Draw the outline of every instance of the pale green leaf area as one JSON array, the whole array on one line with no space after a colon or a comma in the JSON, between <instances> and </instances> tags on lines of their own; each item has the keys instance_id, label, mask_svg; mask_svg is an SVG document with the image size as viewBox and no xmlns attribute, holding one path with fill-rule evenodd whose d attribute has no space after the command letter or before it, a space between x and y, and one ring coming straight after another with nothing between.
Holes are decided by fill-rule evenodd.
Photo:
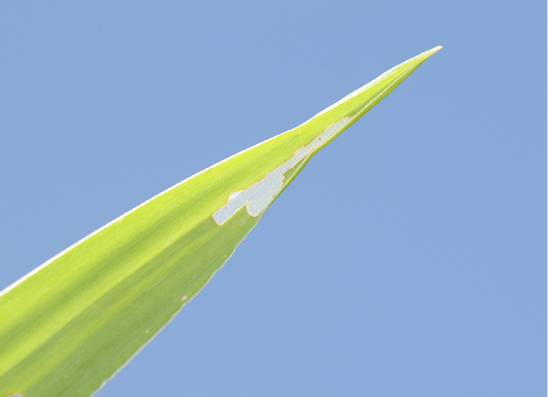
<instances>
[{"instance_id":1,"label":"pale green leaf area","mask_svg":"<svg viewBox=\"0 0 548 397\"><path fill-rule=\"evenodd\" d=\"M165 191L93 233L55 257L0 293L0 396L19 395L26 397L84 397L94 393L126 363L194 297L231 256L238 245L255 226L272 201L289 185L312 157L378 103L428 58L442 47L436 47L397 66L299 126L227 159Z\"/></svg>"}]
</instances>

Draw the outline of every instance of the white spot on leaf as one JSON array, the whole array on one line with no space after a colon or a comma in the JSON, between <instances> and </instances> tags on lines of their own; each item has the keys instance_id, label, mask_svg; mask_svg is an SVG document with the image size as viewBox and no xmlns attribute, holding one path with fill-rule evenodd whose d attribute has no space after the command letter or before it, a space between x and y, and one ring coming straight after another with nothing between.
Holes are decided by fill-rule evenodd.
<instances>
[{"instance_id":1,"label":"white spot on leaf","mask_svg":"<svg viewBox=\"0 0 548 397\"><path fill-rule=\"evenodd\" d=\"M227 204L213 214L213 218L218 225L222 225L227 221L239 210L245 206L249 215L255 217L259 216L270 204L283 187L284 174L291 169L339 132L353 117L345 117L331 125L308 145L297 150L292 158L287 161L277 168L267 174L265 178L245 190L232 193L229 197Z\"/></svg>"}]
</instances>

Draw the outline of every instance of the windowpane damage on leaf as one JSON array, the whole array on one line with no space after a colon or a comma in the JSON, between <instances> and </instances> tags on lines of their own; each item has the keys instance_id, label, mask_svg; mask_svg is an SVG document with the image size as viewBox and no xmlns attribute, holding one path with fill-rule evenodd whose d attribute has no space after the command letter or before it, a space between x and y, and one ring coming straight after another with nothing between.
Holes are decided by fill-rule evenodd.
<instances>
[{"instance_id":1,"label":"windowpane damage on leaf","mask_svg":"<svg viewBox=\"0 0 548 397\"><path fill-rule=\"evenodd\" d=\"M229 197L226 205L213 214L213 218L218 225L222 225L227 221L239 210L245 206L249 215L255 217L259 216L270 204L282 189L284 184L284 174L313 153L313 152L332 138L353 119L350 117L343 117L341 120L329 126L317 137L309 144L297 150L292 158L287 161L277 168L267 174L265 178L245 190L232 193Z\"/></svg>"}]
</instances>

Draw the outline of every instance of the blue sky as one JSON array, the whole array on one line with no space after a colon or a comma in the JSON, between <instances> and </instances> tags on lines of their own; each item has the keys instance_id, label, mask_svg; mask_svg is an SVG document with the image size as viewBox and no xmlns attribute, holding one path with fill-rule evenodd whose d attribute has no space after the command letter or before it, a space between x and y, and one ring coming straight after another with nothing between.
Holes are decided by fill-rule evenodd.
<instances>
[{"instance_id":1,"label":"blue sky","mask_svg":"<svg viewBox=\"0 0 548 397\"><path fill-rule=\"evenodd\" d=\"M316 156L276 202L222 270L175 320L99 393L98 397L168 395L217 396L486 396L546 395L546 4L539 2L478 1L440 2L418 0L413 2L304 1L296 2L3 2L0 11L0 290L78 240L166 188L239 151L296 126L396 64L440 44L445 46L378 106Z\"/></svg>"}]
</instances>

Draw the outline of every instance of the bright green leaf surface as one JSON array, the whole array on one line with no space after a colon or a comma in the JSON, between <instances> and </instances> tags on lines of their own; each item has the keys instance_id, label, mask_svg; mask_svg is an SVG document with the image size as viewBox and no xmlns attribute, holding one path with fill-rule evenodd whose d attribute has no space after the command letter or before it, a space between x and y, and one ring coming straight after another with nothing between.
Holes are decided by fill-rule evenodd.
<instances>
[{"instance_id":1,"label":"bright green leaf surface","mask_svg":"<svg viewBox=\"0 0 548 397\"><path fill-rule=\"evenodd\" d=\"M302 125L233 156L165 191L85 238L0 293L0 396L20 394L25 397L69 397L90 396L121 368L193 298L230 257L238 245L257 223L266 209L300 172L310 158L377 104L439 48L437 47L404 62L320 113Z\"/></svg>"}]
</instances>

